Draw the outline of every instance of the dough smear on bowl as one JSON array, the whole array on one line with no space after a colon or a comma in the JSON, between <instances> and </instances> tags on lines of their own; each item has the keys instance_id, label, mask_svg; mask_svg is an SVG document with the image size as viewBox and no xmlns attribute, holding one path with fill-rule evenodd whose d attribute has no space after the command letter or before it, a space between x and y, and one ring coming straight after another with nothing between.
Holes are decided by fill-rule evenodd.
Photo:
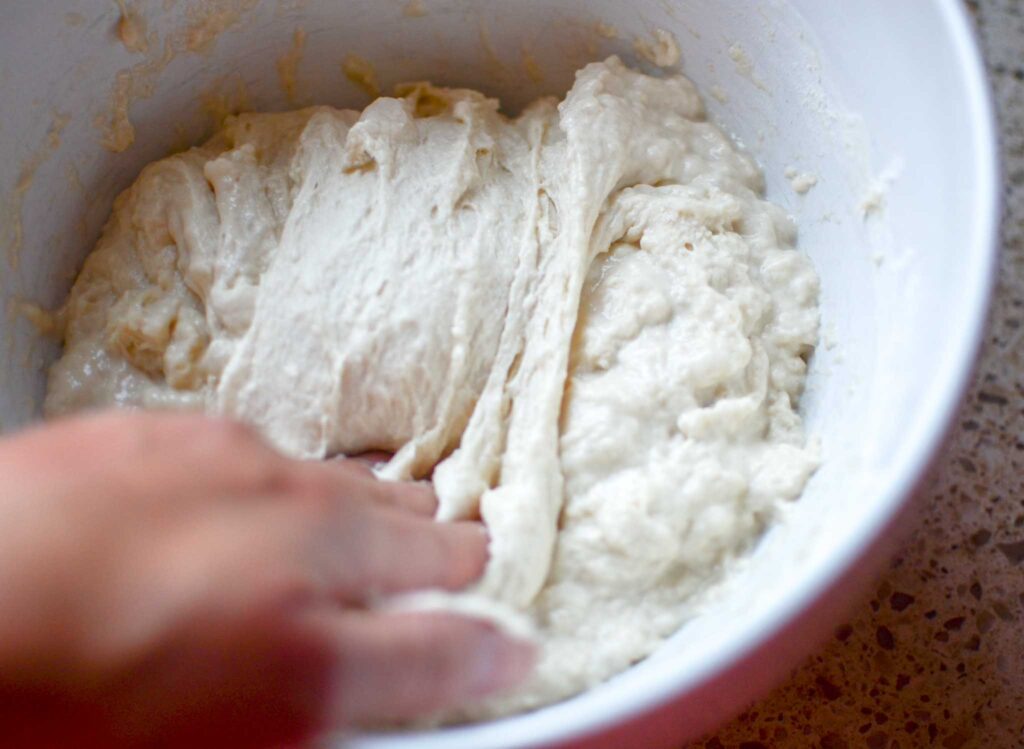
<instances>
[{"instance_id":1,"label":"dough smear on bowl","mask_svg":"<svg viewBox=\"0 0 1024 749\"><path fill-rule=\"evenodd\" d=\"M704 118L700 97L685 77L655 78L630 70L615 57L584 67L564 101L540 99L513 120L481 93L411 84L357 112L316 107L290 113L240 115L207 144L150 165L115 204L114 213L65 304L65 352L51 370L46 408L50 416L102 406L202 408L249 421L284 452L307 460L380 449L395 453L381 475L392 480L433 476L443 520L481 515L491 534L491 562L475 593L526 613L543 644L538 672L524 689L467 712L470 718L506 713L558 700L597 683L649 654L692 613L691 601L761 534L781 503L798 497L817 460L805 446L797 404L818 330L817 279L808 259L794 250L795 229L782 210L762 199L762 178L755 164Z\"/></svg>"}]
</instances>

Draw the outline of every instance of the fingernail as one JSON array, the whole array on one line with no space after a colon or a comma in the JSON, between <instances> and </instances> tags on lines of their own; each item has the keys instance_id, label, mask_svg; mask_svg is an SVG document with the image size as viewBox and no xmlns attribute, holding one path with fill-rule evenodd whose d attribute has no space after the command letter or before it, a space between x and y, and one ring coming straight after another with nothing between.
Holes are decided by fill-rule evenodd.
<instances>
[{"instance_id":1,"label":"fingernail","mask_svg":"<svg viewBox=\"0 0 1024 749\"><path fill-rule=\"evenodd\" d=\"M519 684L529 675L533 668L536 656L536 649L532 643L507 636L496 630L490 629L482 637L474 653L470 678L470 689L473 694L485 695L495 691L507 689Z\"/></svg>"}]
</instances>

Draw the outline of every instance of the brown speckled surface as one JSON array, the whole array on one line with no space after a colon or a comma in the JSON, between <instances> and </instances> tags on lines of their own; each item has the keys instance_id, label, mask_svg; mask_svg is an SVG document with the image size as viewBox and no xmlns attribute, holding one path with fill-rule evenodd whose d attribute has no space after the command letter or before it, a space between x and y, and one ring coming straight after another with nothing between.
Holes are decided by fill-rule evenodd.
<instances>
[{"instance_id":1,"label":"brown speckled surface","mask_svg":"<svg viewBox=\"0 0 1024 749\"><path fill-rule=\"evenodd\" d=\"M822 651L795 673L789 682L694 749L913 749L919 747L1012 749L1024 746L1024 0L980 0L969 4L978 25L1001 119L1005 197L1002 262L989 333L975 381L960 416L959 425L927 488L920 526L863 606Z\"/></svg>"}]
</instances>

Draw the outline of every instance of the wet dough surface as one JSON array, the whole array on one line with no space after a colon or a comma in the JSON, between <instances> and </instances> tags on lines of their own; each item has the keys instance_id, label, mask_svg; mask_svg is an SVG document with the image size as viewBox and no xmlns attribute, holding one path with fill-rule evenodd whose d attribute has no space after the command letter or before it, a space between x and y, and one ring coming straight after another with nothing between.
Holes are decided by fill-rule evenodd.
<instances>
[{"instance_id":1,"label":"wet dough surface","mask_svg":"<svg viewBox=\"0 0 1024 749\"><path fill-rule=\"evenodd\" d=\"M65 354L51 371L46 409L51 416L101 406L194 408L230 415L251 423L286 453L307 460L380 449L396 454L381 474L393 480L433 476L443 520L481 515L491 532L491 562L475 594L522 612L534 623L543 647L538 673L524 689L469 712L469 717L508 712L556 700L593 685L648 654L692 613L692 603L759 535L781 503L797 498L816 464L795 411L817 330L817 278L808 260L793 249L795 229L781 210L762 199L761 173L704 115L699 95L683 77L649 78L612 59L584 67L564 101L539 100L514 120L499 113L497 102L475 92L412 84L358 112L319 107L289 113L240 115L206 145L150 165L118 201L98 247L91 253L66 305Z\"/></svg>"}]
</instances>

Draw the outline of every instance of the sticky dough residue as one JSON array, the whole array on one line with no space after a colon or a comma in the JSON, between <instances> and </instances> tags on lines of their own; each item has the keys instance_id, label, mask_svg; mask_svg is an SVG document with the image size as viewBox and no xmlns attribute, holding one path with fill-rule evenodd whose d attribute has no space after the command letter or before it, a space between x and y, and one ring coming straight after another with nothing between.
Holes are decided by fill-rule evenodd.
<instances>
[{"instance_id":1,"label":"sticky dough residue","mask_svg":"<svg viewBox=\"0 0 1024 749\"><path fill-rule=\"evenodd\" d=\"M293 41L291 49L279 58L277 62L277 68L281 86L289 103L296 106L299 98L298 93L299 86L298 77L298 71L304 53L306 34L303 28L297 27L293 35Z\"/></svg>"},{"instance_id":2,"label":"sticky dough residue","mask_svg":"<svg viewBox=\"0 0 1024 749\"><path fill-rule=\"evenodd\" d=\"M229 0L225 2L211 2L207 1L190 7L186 12L189 22L184 32L184 46L186 51L199 53L209 51L219 36L242 20L243 15L254 8L260 0Z\"/></svg>"},{"instance_id":3,"label":"sticky dough residue","mask_svg":"<svg viewBox=\"0 0 1024 749\"><path fill-rule=\"evenodd\" d=\"M817 185L818 181L817 175L809 172L802 172L794 167L790 167L785 170L784 175L789 182L792 189L799 194L805 194Z\"/></svg>"},{"instance_id":4,"label":"sticky dough residue","mask_svg":"<svg viewBox=\"0 0 1024 749\"><path fill-rule=\"evenodd\" d=\"M892 186L902 173L904 166L902 159L897 158L888 163L877 176L870 180L859 206L860 213L866 219L873 215L881 213L884 209Z\"/></svg>"},{"instance_id":5,"label":"sticky dough residue","mask_svg":"<svg viewBox=\"0 0 1024 749\"><path fill-rule=\"evenodd\" d=\"M108 150L120 154L135 143L135 130L130 118L130 108L135 101L153 96L159 76L173 59L183 53L199 54L209 52L220 35L240 22L246 13L256 6L260 0L225 0L221 2L206 0L191 5L186 11L187 24L162 39L155 31L146 35L147 24L138 7L119 0L120 13L115 31L120 42L131 52L145 55L145 60L117 73L112 83L107 109L95 117L95 124L100 133L101 145ZM164 0L164 10L169 9L174 3L170 0Z\"/></svg>"},{"instance_id":6,"label":"sticky dough residue","mask_svg":"<svg viewBox=\"0 0 1024 749\"><path fill-rule=\"evenodd\" d=\"M8 318L12 320L22 318L28 321L38 332L42 336L58 340L62 338L65 327L64 313L60 310L54 312L44 309L36 304L18 299L11 299L8 304Z\"/></svg>"},{"instance_id":7,"label":"sticky dough residue","mask_svg":"<svg viewBox=\"0 0 1024 749\"><path fill-rule=\"evenodd\" d=\"M117 25L117 36L126 49L133 53L145 53L149 47L149 41L146 36L147 30L145 19L140 13L135 3L130 4L124 0L116 0L121 12L120 18Z\"/></svg>"},{"instance_id":8,"label":"sticky dough residue","mask_svg":"<svg viewBox=\"0 0 1024 749\"><path fill-rule=\"evenodd\" d=\"M135 78L131 70L122 70L117 73L112 89L108 113L98 115L95 121L97 128L102 131L101 145L106 149L112 152L119 153L128 149L135 142L135 129L129 117L129 110Z\"/></svg>"},{"instance_id":9,"label":"sticky dough residue","mask_svg":"<svg viewBox=\"0 0 1024 749\"><path fill-rule=\"evenodd\" d=\"M681 55L677 40L673 34L661 28L653 30L652 38L638 37L634 39L634 49L638 55L652 64L664 68L675 67L680 61Z\"/></svg>"},{"instance_id":10,"label":"sticky dough residue","mask_svg":"<svg viewBox=\"0 0 1024 749\"><path fill-rule=\"evenodd\" d=\"M240 75L236 73L220 80L201 94L200 101L203 109L209 117L216 131L222 129L229 117L251 110L251 99L248 88ZM185 138L181 150L188 148L191 139Z\"/></svg>"},{"instance_id":11,"label":"sticky dough residue","mask_svg":"<svg viewBox=\"0 0 1024 749\"><path fill-rule=\"evenodd\" d=\"M542 69L533 55L528 46L524 45L522 49L522 63L523 69L527 77L534 83L542 83L544 80L544 74Z\"/></svg>"},{"instance_id":12,"label":"sticky dough residue","mask_svg":"<svg viewBox=\"0 0 1024 749\"><path fill-rule=\"evenodd\" d=\"M349 81L372 99L380 97L381 91L375 70L370 62L357 54L350 53L345 58L342 64L342 72Z\"/></svg>"},{"instance_id":13,"label":"sticky dough residue","mask_svg":"<svg viewBox=\"0 0 1024 749\"><path fill-rule=\"evenodd\" d=\"M71 119L70 115L55 112L43 143L23 163L18 179L12 192L8 197L4 212L4 219L0 228L0 236L7 248L9 266L13 270L17 270L20 264L20 258L24 235L22 216L22 209L25 197L30 189L39 169L59 148L63 131Z\"/></svg>"},{"instance_id":14,"label":"sticky dough residue","mask_svg":"<svg viewBox=\"0 0 1024 749\"><path fill-rule=\"evenodd\" d=\"M738 73L752 83L759 89L766 91L768 90L764 82L756 75L753 61L752 60L744 47L738 43L733 43L728 50L729 57L733 62Z\"/></svg>"}]
</instances>

